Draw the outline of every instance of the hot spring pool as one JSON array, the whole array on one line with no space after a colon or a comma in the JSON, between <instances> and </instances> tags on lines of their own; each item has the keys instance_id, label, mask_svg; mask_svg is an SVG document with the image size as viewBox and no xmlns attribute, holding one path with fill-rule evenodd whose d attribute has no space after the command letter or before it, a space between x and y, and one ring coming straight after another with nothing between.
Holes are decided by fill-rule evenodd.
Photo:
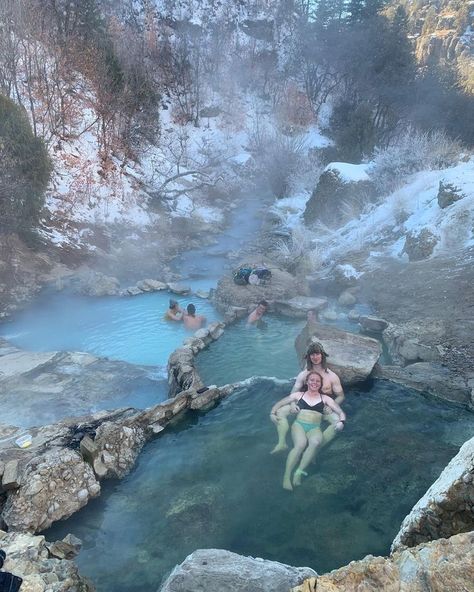
<instances>
[{"instance_id":1,"label":"hot spring pool","mask_svg":"<svg viewBox=\"0 0 474 592\"><path fill-rule=\"evenodd\" d=\"M236 392L207 414L187 413L177 425L146 446L131 474L120 482L104 482L102 495L73 517L44 533L48 540L60 539L70 531L83 540L84 548L77 559L81 572L92 579L99 592L139 592L156 589L169 570L197 548L225 548L239 553L276 560L298 566L307 565L322 573L369 554L386 554L402 520L466 439L472 434L472 416L468 412L446 406L390 383L376 382L370 392L353 389L348 391L345 407L348 417L347 428L319 456L302 486L291 493L281 488L285 457L269 455L277 435L268 417L271 404L287 393L291 385L278 385L268 380L261 380Z\"/></svg>"},{"instance_id":2,"label":"hot spring pool","mask_svg":"<svg viewBox=\"0 0 474 592\"><path fill-rule=\"evenodd\" d=\"M212 343L196 357L196 367L205 384L213 384L222 385L241 381L253 376L273 377L287 380L295 377L299 370L299 365L294 345L295 339L307 321L267 315L264 328L259 328L255 326L247 327L245 321L227 327L223 336L217 341Z\"/></svg>"},{"instance_id":3,"label":"hot spring pool","mask_svg":"<svg viewBox=\"0 0 474 592\"><path fill-rule=\"evenodd\" d=\"M69 350L86 352L136 364L151 365L161 367L165 378L168 358L171 352L182 344L183 340L191 335L182 324L164 320L163 316L168 307L170 296L177 300L182 308L192 301L196 306L198 313L207 317L208 323L221 319L208 300L192 296L181 296L171 295L167 292L156 292L132 297L107 297L93 298L54 293L43 294L26 310L15 316L12 321L0 326L0 335L17 346L28 350L39 351Z\"/></svg>"}]
</instances>

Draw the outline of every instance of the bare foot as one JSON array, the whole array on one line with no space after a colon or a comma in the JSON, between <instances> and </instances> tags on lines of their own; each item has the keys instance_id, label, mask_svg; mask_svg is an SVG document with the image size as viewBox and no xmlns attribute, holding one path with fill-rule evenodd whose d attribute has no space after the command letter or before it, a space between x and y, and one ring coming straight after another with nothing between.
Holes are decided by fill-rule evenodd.
<instances>
[{"instance_id":1,"label":"bare foot","mask_svg":"<svg viewBox=\"0 0 474 592\"><path fill-rule=\"evenodd\" d=\"M293 484L294 486L298 486L302 484L301 483L302 476L307 476L307 472L303 471L299 469L296 469L296 470L293 477Z\"/></svg>"},{"instance_id":2,"label":"bare foot","mask_svg":"<svg viewBox=\"0 0 474 592\"><path fill-rule=\"evenodd\" d=\"M289 478L284 478L283 483L283 487L284 489L289 491L293 491L293 488L291 482Z\"/></svg>"},{"instance_id":3,"label":"bare foot","mask_svg":"<svg viewBox=\"0 0 474 592\"><path fill-rule=\"evenodd\" d=\"M274 454L287 450L288 448L287 444L281 444L283 445L277 444L274 448L270 453L270 454Z\"/></svg>"}]
</instances>

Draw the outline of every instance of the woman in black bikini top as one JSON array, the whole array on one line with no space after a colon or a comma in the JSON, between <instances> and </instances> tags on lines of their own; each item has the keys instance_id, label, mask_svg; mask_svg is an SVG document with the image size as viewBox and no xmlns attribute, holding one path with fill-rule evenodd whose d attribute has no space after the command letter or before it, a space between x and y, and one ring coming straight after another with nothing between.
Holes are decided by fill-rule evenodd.
<instances>
[{"instance_id":1,"label":"woman in black bikini top","mask_svg":"<svg viewBox=\"0 0 474 592\"><path fill-rule=\"evenodd\" d=\"M336 425L338 430L343 430L345 419L345 413L332 398L322 394L323 378L317 371L310 371L306 378L307 391L292 393L278 402L272 407L271 415L275 416L279 408L290 403L296 402L299 407L299 411L293 424L291 431L293 442L293 447L288 456L283 482L283 488L290 490L295 486L300 485L302 476L307 474L305 470L313 459L323 440L320 425L324 407L328 406L340 418ZM291 480L292 471L297 467Z\"/></svg>"}]
</instances>

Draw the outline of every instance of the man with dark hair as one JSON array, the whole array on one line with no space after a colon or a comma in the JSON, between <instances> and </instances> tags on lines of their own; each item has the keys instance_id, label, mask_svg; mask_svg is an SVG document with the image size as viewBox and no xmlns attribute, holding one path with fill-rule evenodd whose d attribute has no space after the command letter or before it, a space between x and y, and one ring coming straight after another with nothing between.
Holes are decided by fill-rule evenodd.
<instances>
[{"instance_id":1,"label":"man with dark hair","mask_svg":"<svg viewBox=\"0 0 474 592\"><path fill-rule=\"evenodd\" d=\"M261 300L258 304L256 308L250 313L247 319L247 324L250 325L256 323L260 321L267 310L269 306L267 300Z\"/></svg>"},{"instance_id":2,"label":"man with dark hair","mask_svg":"<svg viewBox=\"0 0 474 592\"><path fill-rule=\"evenodd\" d=\"M339 377L331 370L327 366L327 354L322 344L318 342L312 342L309 346L305 357L306 363L306 368L297 375L296 379L291 392L300 392L304 387L307 376L311 371L315 371L319 373L323 379L322 392L326 395L331 396L339 406L345 399L344 392ZM288 405L279 409L277 414L270 418L277 426L278 442L272 451L272 454L287 449L286 438L289 428L288 417L290 413L295 413L299 410ZM325 418L330 424L323 433L323 443L326 444L332 440L336 434L335 425L336 418L332 413L324 411Z\"/></svg>"},{"instance_id":3,"label":"man with dark hair","mask_svg":"<svg viewBox=\"0 0 474 592\"><path fill-rule=\"evenodd\" d=\"M196 315L196 309L194 304L190 303L187 307L187 312L183 314L183 319L184 325L187 329L194 330L194 331L200 329L206 322L206 318L202 315Z\"/></svg>"}]
</instances>

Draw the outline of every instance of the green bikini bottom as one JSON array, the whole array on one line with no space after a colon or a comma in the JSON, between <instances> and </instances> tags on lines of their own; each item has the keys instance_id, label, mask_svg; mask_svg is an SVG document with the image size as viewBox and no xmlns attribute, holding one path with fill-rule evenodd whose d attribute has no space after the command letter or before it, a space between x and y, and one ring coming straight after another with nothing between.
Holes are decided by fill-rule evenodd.
<instances>
[{"instance_id":1,"label":"green bikini bottom","mask_svg":"<svg viewBox=\"0 0 474 592\"><path fill-rule=\"evenodd\" d=\"M320 423L316 424L302 421L303 420L296 419L295 422L299 424L303 429L305 433L306 433L314 429L320 429Z\"/></svg>"}]
</instances>

